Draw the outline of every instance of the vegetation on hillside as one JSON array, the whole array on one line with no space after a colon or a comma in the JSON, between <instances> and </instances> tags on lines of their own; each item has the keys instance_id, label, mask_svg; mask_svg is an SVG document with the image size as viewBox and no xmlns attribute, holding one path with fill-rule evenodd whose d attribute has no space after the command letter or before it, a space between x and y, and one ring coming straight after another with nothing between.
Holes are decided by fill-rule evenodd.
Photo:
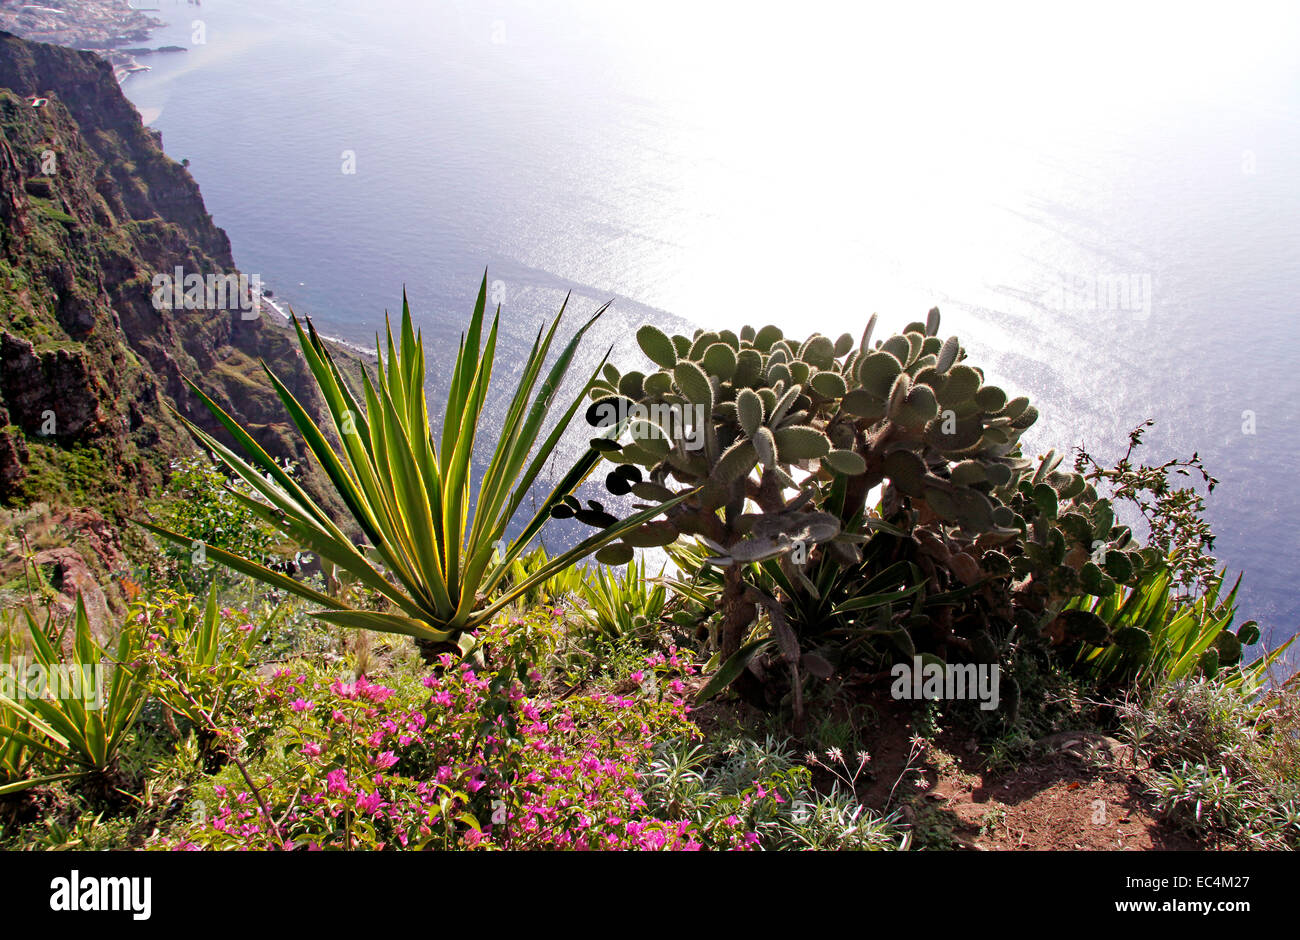
<instances>
[{"instance_id":1,"label":"vegetation on hillside","mask_svg":"<svg viewBox=\"0 0 1300 940\"><path fill-rule=\"evenodd\" d=\"M996 813L971 824L942 814L924 795L973 777L1012 779L1019 766L1067 759L1099 776L1120 765L1140 786L1154 841L1291 849L1300 835L1295 680L1279 674L1285 649L1257 651L1258 626L1238 620L1235 589L1225 591L1197 490L1172 488L1167 476L1199 461L1137 466L1140 430L1117 467L1022 454L1018 437L1038 416L1030 403L989 383L955 338L940 339L938 310L896 334L790 340L773 327L669 336L648 325L637 335L656 372L622 371L603 363L559 410L552 401L587 329L582 326L547 366L559 319L540 333L480 475L469 473L496 349L482 288L452 372L439 438L428 420L423 347L406 308L375 373L354 388L308 323L297 337L332 424L328 436L271 373L286 413L362 535L356 540L195 383L195 389L248 459L191 424L216 463L181 463L141 524L176 550L140 570L112 649L91 636L80 604L66 624L12 608L2 658L36 657L46 670L111 660L106 708L40 694L22 677L0 690L0 844L9 847L337 849L884 849L972 847L1000 832ZM514 516L583 406L596 436L526 520ZM899 667L990 680L915 698ZM551 518L597 531L554 557L532 544ZM1145 538L1122 521L1131 503L1144 518Z\"/></svg>"}]
</instances>

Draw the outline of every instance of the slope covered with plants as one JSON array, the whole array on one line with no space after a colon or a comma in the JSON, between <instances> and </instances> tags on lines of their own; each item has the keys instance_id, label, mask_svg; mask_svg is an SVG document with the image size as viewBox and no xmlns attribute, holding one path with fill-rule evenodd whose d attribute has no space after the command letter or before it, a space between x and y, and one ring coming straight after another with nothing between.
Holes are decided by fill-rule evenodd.
<instances>
[{"instance_id":1,"label":"slope covered with plants","mask_svg":"<svg viewBox=\"0 0 1300 940\"><path fill-rule=\"evenodd\" d=\"M1250 656L1258 628L1236 620L1235 596L1170 543L1204 531L1191 487L1170 502L1164 469L1123 490L1112 482L1135 475L1132 450L1117 470L1021 454L1017 435L1037 414L986 381L955 339L938 339L938 311L891 336L790 341L771 328L668 337L649 325L638 336L657 373L597 366L572 400L553 400L585 331L554 352L555 323L538 335L482 474L468 470L496 352L483 285L453 365L441 437L428 419L423 345L407 308L376 373L353 386L308 324L297 337L333 427L328 436L270 370L285 411L362 535L356 541L194 381L194 388L244 456L192 423L190 429L223 469L187 470L185 511L163 496L143 528L182 549L163 584L140 584L111 656L88 635L80 607L70 623L71 647L44 639L62 629L27 612L10 633L11 655L27 642L50 672L90 659L116 662L101 712L15 684L2 694L4 817L9 844L206 848L714 849L1015 847L1022 813L1054 813L1050 846L1294 845L1298 831L1294 683L1277 673L1283 649ZM579 411L598 432L529 517L510 521ZM966 670L994 684L927 690L897 681L898 667ZM578 520L595 533L556 558L529 546L552 518ZM1125 505L1156 493L1156 519L1146 540L1120 522ZM970 816L975 777L1024 795ZM1102 815L1084 830L1075 790L1083 784ZM268 565L264 551L293 545L300 566ZM251 523L237 532L210 523L234 512ZM666 549L659 577L637 552Z\"/></svg>"}]
</instances>

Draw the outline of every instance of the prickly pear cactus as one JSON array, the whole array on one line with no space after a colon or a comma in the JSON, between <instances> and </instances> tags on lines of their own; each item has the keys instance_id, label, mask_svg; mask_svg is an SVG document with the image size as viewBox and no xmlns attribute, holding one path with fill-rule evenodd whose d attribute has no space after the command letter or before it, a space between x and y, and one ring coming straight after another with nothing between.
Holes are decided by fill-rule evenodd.
<instances>
[{"instance_id":1,"label":"prickly pear cactus","mask_svg":"<svg viewBox=\"0 0 1300 940\"><path fill-rule=\"evenodd\" d=\"M616 466L605 480L610 491L654 502L689 487L698 494L668 516L680 532L700 536L716 553L718 563L752 560L838 539L846 513L790 511L796 494L839 489L850 506L861 507L871 489L884 483L886 505L993 542L1011 540L1021 533L1006 502L1031 464L1019 455L1018 437L1038 416L1026 398L1011 398L971 366L957 338L940 339L938 309L901 333L873 343L874 315L858 341L846 333L835 340L816 333L799 343L772 326L671 336L648 324L637 331L638 344L657 371L620 373L609 365L594 389L587 420L597 428L617 428L617 439L602 438L596 444ZM746 530L747 504L757 508L765 523L755 532ZM839 539L837 550L847 561L854 557L853 541Z\"/></svg>"},{"instance_id":2,"label":"prickly pear cactus","mask_svg":"<svg viewBox=\"0 0 1300 940\"><path fill-rule=\"evenodd\" d=\"M1020 553L1010 562L1024 600L1033 599L1035 608L1044 609L1081 593L1105 598L1121 586L1135 584L1146 571L1163 562L1157 549L1141 548L1128 526L1118 523L1111 500L1102 498L1080 473L1059 470L1063 457L1052 450L1039 461L1034 473L1021 479L1009 501L1013 526L1021 531Z\"/></svg>"},{"instance_id":3,"label":"prickly pear cactus","mask_svg":"<svg viewBox=\"0 0 1300 940\"><path fill-rule=\"evenodd\" d=\"M742 599L739 570L747 562L778 558L799 583L808 583L794 570L827 558L847 567L861 564L860 545L870 534L876 487L888 522L909 532L925 530L945 565L964 583L986 576L985 563L1004 568L1019 551L996 549L1023 537L1022 516L1011 504L1034 465L1020 454L1019 437L1038 417L1029 401L987 383L956 337L940 338L938 309L893 336L874 340L874 314L860 337L812 335L801 341L789 339L775 326L669 335L649 324L638 331L637 340L653 369L622 373L608 365L593 389L586 420L602 434L593 443L613 466L605 480L609 492L653 504L689 490L694 495L667 513L665 521L643 527L596 557L614 564L628 559L637 545L663 545L682 534L694 535L713 552L711 563L730 567L724 609L735 613L720 645L734 651L756 608Z\"/></svg>"}]
</instances>

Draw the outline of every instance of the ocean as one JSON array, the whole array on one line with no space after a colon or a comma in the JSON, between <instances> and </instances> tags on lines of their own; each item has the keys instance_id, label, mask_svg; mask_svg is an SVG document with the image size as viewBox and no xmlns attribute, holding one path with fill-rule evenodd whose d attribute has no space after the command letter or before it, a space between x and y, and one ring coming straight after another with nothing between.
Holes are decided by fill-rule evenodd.
<instances>
[{"instance_id":1,"label":"ocean","mask_svg":"<svg viewBox=\"0 0 1300 940\"><path fill-rule=\"evenodd\" d=\"M586 351L592 361L609 349L626 370L640 360L631 336L639 323L720 328L774 322L791 334L859 332L871 312L896 329L940 306L943 335L958 334L991 379L1041 408L1026 451L1086 449L1107 462L1122 454L1131 428L1154 418L1139 455L1152 463L1197 452L1221 483L1207 503L1221 565L1244 573L1240 616L1258 619L1270 646L1297 632L1300 598L1291 581L1300 560L1300 494L1290 478L1300 455L1297 298L1300 291L1300 61L1291 48L1300 30L1300 8L1285 4L1169 5L1087 4L1060 11L1040 5L900 9L870 5L407 0L149 0L168 24L152 41L189 51L155 55L122 86L177 159L187 159L215 221L229 232L238 264L328 334L368 346L406 289L428 345L435 396L441 391L484 267L502 304L506 348L520 351L571 290L572 320L613 299ZM516 364L502 358L498 389Z\"/></svg>"}]
</instances>

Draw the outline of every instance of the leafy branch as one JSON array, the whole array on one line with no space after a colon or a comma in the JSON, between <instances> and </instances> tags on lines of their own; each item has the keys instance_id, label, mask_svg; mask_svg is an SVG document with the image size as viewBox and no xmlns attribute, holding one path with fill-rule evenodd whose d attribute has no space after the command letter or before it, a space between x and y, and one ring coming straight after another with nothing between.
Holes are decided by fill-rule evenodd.
<instances>
[{"instance_id":1,"label":"leafy branch","mask_svg":"<svg viewBox=\"0 0 1300 940\"><path fill-rule=\"evenodd\" d=\"M1209 474L1197 451L1188 459L1174 458L1153 466L1135 462L1134 452L1143 445L1143 434L1156 423L1150 418L1130 432L1127 450L1112 468L1103 467L1081 444L1076 450L1075 471L1082 473L1090 484L1105 483L1115 500L1122 500L1136 507L1149 525L1148 544L1160 550L1167 558L1175 585L1192 594L1202 594L1216 575L1216 561L1212 554L1215 540L1210 524L1204 517L1206 496L1212 493L1219 481ZM1173 475L1191 478L1198 476L1206 491L1200 493L1195 482L1179 487Z\"/></svg>"}]
</instances>

